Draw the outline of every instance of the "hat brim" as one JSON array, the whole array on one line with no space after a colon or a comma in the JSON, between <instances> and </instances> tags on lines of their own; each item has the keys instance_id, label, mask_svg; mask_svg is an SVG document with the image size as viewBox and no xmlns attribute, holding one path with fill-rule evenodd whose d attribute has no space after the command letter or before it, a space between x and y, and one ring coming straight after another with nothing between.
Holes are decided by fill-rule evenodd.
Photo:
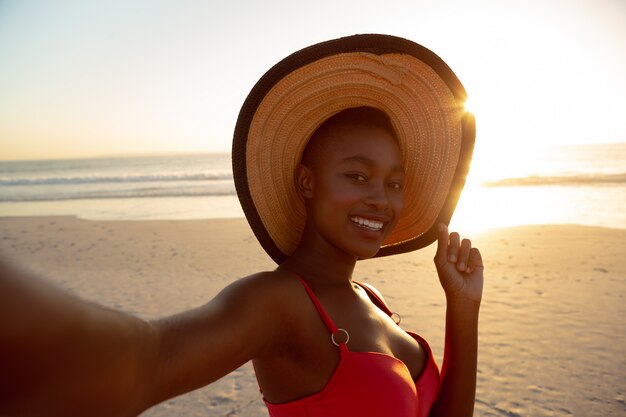
<instances>
[{"instance_id":1,"label":"hat brim","mask_svg":"<svg viewBox=\"0 0 626 417\"><path fill-rule=\"evenodd\" d=\"M298 245L305 221L304 204L296 191L293 176L310 135L329 117L346 108L364 106L376 107L386 112L397 130L408 178L405 190L405 211L398 224L385 241L376 256L383 256L417 250L437 240L437 222L449 223L467 176L475 138L474 117L462 108L466 98L465 90L451 69L433 52L411 41L387 35L356 35L317 44L294 53L271 68L254 86L243 105L236 125L233 142L233 172L237 193L250 226L264 249L278 263L282 263Z\"/></svg>"}]
</instances>

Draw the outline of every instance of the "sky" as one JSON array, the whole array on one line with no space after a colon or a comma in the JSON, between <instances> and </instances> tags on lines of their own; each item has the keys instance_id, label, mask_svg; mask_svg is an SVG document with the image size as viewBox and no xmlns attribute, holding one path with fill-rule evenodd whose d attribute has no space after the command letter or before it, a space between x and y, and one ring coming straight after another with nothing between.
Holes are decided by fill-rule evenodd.
<instances>
[{"instance_id":1,"label":"sky","mask_svg":"<svg viewBox=\"0 0 626 417\"><path fill-rule=\"evenodd\" d=\"M464 85L477 120L476 156L487 161L498 159L503 153L532 152L539 145L626 142L626 0L548 0L330 1L180 1L144 0L80 1L0 0L0 160L66 158L171 152L200 152L229 151L238 111L251 87L273 64L293 52L314 43L357 33L386 33L408 38L434 51L448 63Z\"/></svg>"}]
</instances>

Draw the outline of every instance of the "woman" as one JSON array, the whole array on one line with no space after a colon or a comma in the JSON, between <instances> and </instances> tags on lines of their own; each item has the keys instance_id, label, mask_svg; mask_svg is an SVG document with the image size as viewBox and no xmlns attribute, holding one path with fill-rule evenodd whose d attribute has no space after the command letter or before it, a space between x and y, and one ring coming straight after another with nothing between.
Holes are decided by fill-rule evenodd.
<instances>
[{"instance_id":1,"label":"woman","mask_svg":"<svg viewBox=\"0 0 626 417\"><path fill-rule=\"evenodd\" d=\"M466 174L474 131L458 105L458 83L449 69L431 65L440 59L408 40L368 34L312 46L287 58L267 73L252 91L241 112L235 133L233 161L236 186L250 225L265 249L279 263L277 269L250 275L231 284L205 306L151 323L79 300L41 284L26 284L21 273L3 264L0 285L3 312L0 324L0 414L5 415L79 415L132 416L163 400L206 385L252 360L270 416L424 416L428 415L471 416L475 394L478 314L482 291L483 269L480 252L446 227ZM441 377L425 340L401 329L375 288L351 280L358 259L409 251L434 241L439 240L435 264L447 301L445 353Z\"/></svg>"}]
</instances>

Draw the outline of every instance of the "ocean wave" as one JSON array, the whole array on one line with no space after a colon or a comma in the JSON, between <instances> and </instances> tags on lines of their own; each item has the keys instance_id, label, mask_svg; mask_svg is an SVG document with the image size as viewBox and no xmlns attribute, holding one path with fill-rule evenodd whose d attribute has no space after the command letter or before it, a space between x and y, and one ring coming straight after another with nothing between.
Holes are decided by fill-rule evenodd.
<instances>
[{"instance_id":1,"label":"ocean wave","mask_svg":"<svg viewBox=\"0 0 626 417\"><path fill-rule=\"evenodd\" d=\"M217 187L215 188L197 186L181 188L177 187L167 188L153 188L126 190L87 190L75 191L67 190L63 192L53 193L40 193L3 195L0 192L0 202L32 202L55 201L80 200L120 199L131 198L164 197L208 197L237 195L234 186Z\"/></svg>"},{"instance_id":2,"label":"ocean wave","mask_svg":"<svg viewBox=\"0 0 626 417\"><path fill-rule=\"evenodd\" d=\"M596 185L613 185L626 184L626 173L619 173L615 174L582 174L554 176L533 176L514 178L506 178L493 181L487 181L482 183L483 186L492 187L536 186L565 185L573 186Z\"/></svg>"},{"instance_id":3,"label":"ocean wave","mask_svg":"<svg viewBox=\"0 0 626 417\"><path fill-rule=\"evenodd\" d=\"M90 184L125 183L162 182L187 181L209 181L232 180L233 176L232 172L210 172L206 173L160 174L136 174L109 176L105 175L81 176L57 176L41 177L19 178L0 178L0 186L25 186L48 185L69 185Z\"/></svg>"}]
</instances>

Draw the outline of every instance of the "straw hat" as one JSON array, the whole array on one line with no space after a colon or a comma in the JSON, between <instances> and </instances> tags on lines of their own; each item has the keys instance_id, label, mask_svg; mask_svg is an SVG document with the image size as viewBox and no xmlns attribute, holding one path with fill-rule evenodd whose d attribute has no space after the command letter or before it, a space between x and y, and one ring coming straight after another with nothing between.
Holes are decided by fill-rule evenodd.
<instances>
[{"instance_id":1,"label":"straw hat","mask_svg":"<svg viewBox=\"0 0 626 417\"><path fill-rule=\"evenodd\" d=\"M238 195L248 222L265 251L278 263L284 261L298 245L305 223L305 204L296 189L294 175L306 145L313 132L328 118L345 109L363 106L375 107L387 113L398 135L406 172L404 188L404 213L376 256L382 256L410 251L426 246L437 239L437 222L449 223L468 172L475 136L474 118L462 108L467 97L464 88L449 67L433 52L406 39L385 35L368 34L351 36L317 44L298 51L279 62L256 83L243 105L235 128L232 153L234 179Z\"/></svg>"}]
</instances>

